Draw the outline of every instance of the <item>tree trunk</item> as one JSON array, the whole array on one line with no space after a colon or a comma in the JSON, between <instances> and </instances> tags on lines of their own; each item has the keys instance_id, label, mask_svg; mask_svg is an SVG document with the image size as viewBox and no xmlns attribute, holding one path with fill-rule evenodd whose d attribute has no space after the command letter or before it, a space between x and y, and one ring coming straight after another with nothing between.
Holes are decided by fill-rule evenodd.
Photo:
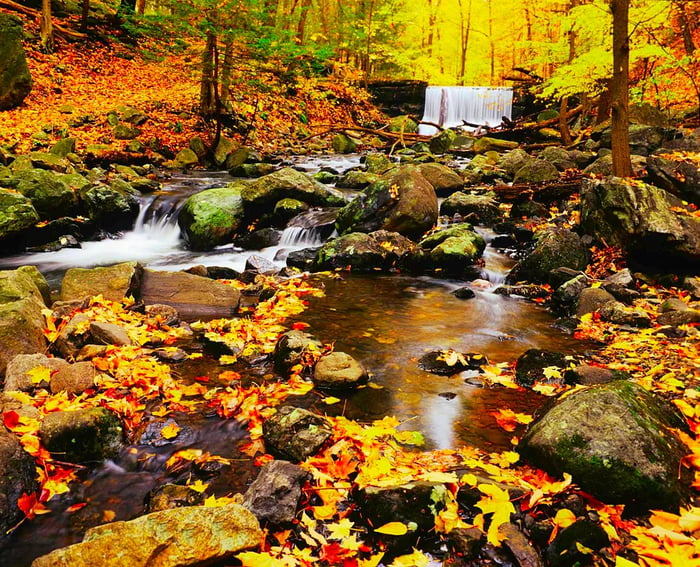
<instances>
[{"instance_id":1,"label":"tree trunk","mask_svg":"<svg viewBox=\"0 0 700 567\"><path fill-rule=\"evenodd\" d=\"M628 29L629 7L629 0L611 0L611 6L613 17L613 74L611 90L612 94L612 145L613 175L620 177L632 177L629 142L628 105L629 55L629 34Z\"/></svg>"},{"instance_id":2,"label":"tree trunk","mask_svg":"<svg viewBox=\"0 0 700 567\"><path fill-rule=\"evenodd\" d=\"M204 118L213 118L217 113L217 36L215 26L216 19L212 18L206 34L206 44L202 56L202 71L200 87L200 99L199 101L200 113Z\"/></svg>"},{"instance_id":3,"label":"tree trunk","mask_svg":"<svg viewBox=\"0 0 700 567\"><path fill-rule=\"evenodd\" d=\"M306 23L309 11L311 7L311 0L302 0L301 4L301 8L299 18L297 26L297 32L296 34L298 42L303 45L305 32Z\"/></svg>"},{"instance_id":4,"label":"tree trunk","mask_svg":"<svg viewBox=\"0 0 700 567\"><path fill-rule=\"evenodd\" d=\"M82 10L81 19L80 32L86 32L88 28L88 21L90 6L90 0L82 0Z\"/></svg>"},{"instance_id":5,"label":"tree trunk","mask_svg":"<svg viewBox=\"0 0 700 567\"><path fill-rule=\"evenodd\" d=\"M224 54L221 72L221 81L220 96L222 107L228 110L230 93L231 77L233 65L233 41L232 37L227 37L225 43Z\"/></svg>"},{"instance_id":6,"label":"tree trunk","mask_svg":"<svg viewBox=\"0 0 700 567\"><path fill-rule=\"evenodd\" d=\"M458 80L460 85L465 85L466 63L471 27L471 22L472 0L468 0L467 8L466 21L464 11L462 5L462 0L458 0L458 4L460 11L460 68Z\"/></svg>"},{"instance_id":7,"label":"tree trunk","mask_svg":"<svg viewBox=\"0 0 700 567\"><path fill-rule=\"evenodd\" d=\"M42 0L42 9L40 27L40 37L42 50L47 53L52 53L54 50L54 37L51 7L51 0Z\"/></svg>"}]
</instances>

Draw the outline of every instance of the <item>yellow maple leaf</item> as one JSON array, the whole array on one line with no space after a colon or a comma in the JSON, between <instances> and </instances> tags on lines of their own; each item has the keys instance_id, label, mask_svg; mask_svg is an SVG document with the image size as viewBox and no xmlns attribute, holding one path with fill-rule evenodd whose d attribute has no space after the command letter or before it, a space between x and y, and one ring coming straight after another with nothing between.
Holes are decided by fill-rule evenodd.
<instances>
[{"instance_id":1,"label":"yellow maple leaf","mask_svg":"<svg viewBox=\"0 0 700 567\"><path fill-rule=\"evenodd\" d=\"M329 532L328 539L337 539L341 540L346 538L350 536L354 524L350 519L344 518L337 522L325 525Z\"/></svg>"},{"instance_id":2,"label":"yellow maple leaf","mask_svg":"<svg viewBox=\"0 0 700 567\"><path fill-rule=\"evenodd\" d=\"M39 384L43 382L49 382L52 373L50 368L39 365L25 373L30 377L32 384Z\"/></svg>"},{"instance_id":3,"label":"yellow maple leaf","mask_svg":"<svg viewBox=\"0 0 700 567\"><path fill-rule=\"evenodd\" d=\"M181 428L174 422L171 422L162 429L160 433L163 438L168 439L174 439L178 434Z\"/></svg>"},{"instance_id":4,"label":"yellow maple leaf","mask_svg":"<svg viewBox=\"0 0 700 567\"><path fill-rule=\"evenodd\" d=\"M487 532L487 541L493 545L499 546L501 541L506 537L497 530L502 524L510 522L511 514L515 513L515 509L513 505L510 501L510 496L507 490L505 490L495 485L483 483L477 486L478 490L482 493L482 497L476 505L485 514L492 513L491 523Z\"/></svg>"},{"instance_id":5,"label":"yellow maple leaf","mask_svg":"<svg viewBox=\"0 0 700 567\"><path fill-rule=\"evenodd\" d=\"M427 567L430 563L430 558L415 548L412 553L396 557L389 567Z\"/></svg>"}]
</instances>

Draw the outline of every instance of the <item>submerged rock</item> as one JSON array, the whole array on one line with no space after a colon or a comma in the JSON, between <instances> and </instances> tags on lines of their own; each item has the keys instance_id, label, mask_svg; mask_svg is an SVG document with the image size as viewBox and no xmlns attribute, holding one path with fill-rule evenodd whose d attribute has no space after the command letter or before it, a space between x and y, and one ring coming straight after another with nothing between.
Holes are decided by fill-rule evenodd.
<instances>
[{"instance_id":1,"label":"submerged rock","mask_svg":"<svg viewBox=\"0 0 700 567\"><path fill-rule=\"evenodd\" d=\"M538 349L530 349L517 358L515 369L515 380L519 385L527 387L532 387L535 382L547 379L545 369L553 367L562 374L567 364L566 358L562 353Z\"/></svg>"},{"instance_id":2,"label":"submerged rock","mask_svg":"<svg viewBox=\"0 0 700 567\"><path fill-rule=\"evenodd\" d=\"M594 386L571 394L558 401L530 426L518 449L527 460L551 474L559 476L566 472L571 474L574 482L597 498L608 503L624 503L630 511L645 511L653 507L671 511L676 510L686 497L687 487L677 474L684 469L680 461L689 450L670 429L686 427L684 421L673 408L641 387L631 382L618 380L607 384Z\"/></svg>"},{"instance_id":3,"label":"submerged rock","mask_svg":"<svg viewBox=\"0 0 700 567\"><path fill-rule=\"evenodd\" d=\"M263 434L266 446L274 454L294 462L300 462L315 454L333 434L330 424L321 416L300 408L289 406L283 406L278 408L277 412L263 423Z\"/></svg>"},{"instance_id":4,"label":"submerged rock","mask_svg":"<svg viewBox=\"0 0 700 567\"><path fill-rule=\"evenodd\" d=\"M276 343L273 355L274 364L276 369L286 375L288 375L292 367L301 363L304 353L317 353L321 351L322 347L321 342L305 332L299 330L293 329L282 334Z\"/></svg>"}]
</instances>

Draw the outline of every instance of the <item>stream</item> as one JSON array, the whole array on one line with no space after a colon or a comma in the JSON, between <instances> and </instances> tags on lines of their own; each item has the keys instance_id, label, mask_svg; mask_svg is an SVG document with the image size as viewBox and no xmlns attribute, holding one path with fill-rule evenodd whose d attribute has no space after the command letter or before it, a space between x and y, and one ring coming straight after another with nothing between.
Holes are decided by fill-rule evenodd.
<instances>
[{"instance_id":1,"label":"stream","mask_svg":"<svg viewBox=\"0 0 700 567\"><path fill-rule=\"evenodd\" d=\"M544 308L521 299L492 293L513 264L512 260L487 246L483 279L472 283L402 275L366 275L342 273L334 277L310 276L325 289L325 298L312 298L310 308L296 318L311 325L307 332L360 360L370 373L373 386L357 390L339 403L328 407L313 391L298 403L314 410L366 422L394 414L409 429L424 433L426 450L472 445L488 451L510 450L512 434L500 429L491 413L500 407L531 414L545 399L534 392L484 387L467 372L453 376L438 376L419 369L417 360L428 351L447 349L484 354L492 364L514 360L528 348L545 348L569 353L580 352L585 347L552 327L553 318ZM176 420L189 433L175 443L132 445L123 449L119 457L90 472L76 492L53 499L49 504L53 512L24 523L14 532L10 545L0 551L0 565L23 567L40 555L81 540L86 528L108 521L130 519L144 512L144 500L151 489L167 482L185 481L191 470L166 470L165 462L175 452L184 448L200 449L236 461L209 478L209 492L221 496L243 491L256 474L255 467L239 449L247 440L245 429L235 422L204 415ZM188 251L182 242L176 220L178 207L189 194L230 182L229 174L212 172L175 175L164 183L163 191L143 198L141 213L133 229L114 239L83 243L81 248L0 258L0 270L34 263L47 278L52 288L58 288L64 271L71 267L91 267L135 260L153 269L178 270L197 265L230 267L242 272L249 253L225 245L206 253ZM288 252L321 243L313 232L287 228L280 245L255 252L282 266ZM223 370L213 358L206 357L177 366L177 374L187 381L202 375L216 376ZM342 172L359 164L359 156L308 159L298 162L309 174L326 166ZM468 300L457 299L451 292L465 285L471 286L477 296ZM66 507L79 501L89 504L74 513L66 513ZM487 241L494 235L479 229Z\"/></svg>"}]
</instances>

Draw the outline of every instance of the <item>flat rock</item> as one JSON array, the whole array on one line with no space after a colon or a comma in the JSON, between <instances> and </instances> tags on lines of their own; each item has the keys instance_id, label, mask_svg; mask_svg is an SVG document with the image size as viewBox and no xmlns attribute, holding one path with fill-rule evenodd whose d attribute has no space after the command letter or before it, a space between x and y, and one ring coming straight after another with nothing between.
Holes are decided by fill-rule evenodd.
<instances>
[{"instance_id":1,"label":"flat rock","mask_svg":"<svg viewBox=\"0 0 700 567\"><path fill-rule=\"evenodd\" d=\"M72 268L67 271L62 282L61 291L61 300L66 301L101 295L105 299L117 302L121 301L128 296L137 296L140 283L141 274L143 269L141 265L136 262L127 262L112 266L87 269L81 268Z\"/></svg>"}]
</instances>

